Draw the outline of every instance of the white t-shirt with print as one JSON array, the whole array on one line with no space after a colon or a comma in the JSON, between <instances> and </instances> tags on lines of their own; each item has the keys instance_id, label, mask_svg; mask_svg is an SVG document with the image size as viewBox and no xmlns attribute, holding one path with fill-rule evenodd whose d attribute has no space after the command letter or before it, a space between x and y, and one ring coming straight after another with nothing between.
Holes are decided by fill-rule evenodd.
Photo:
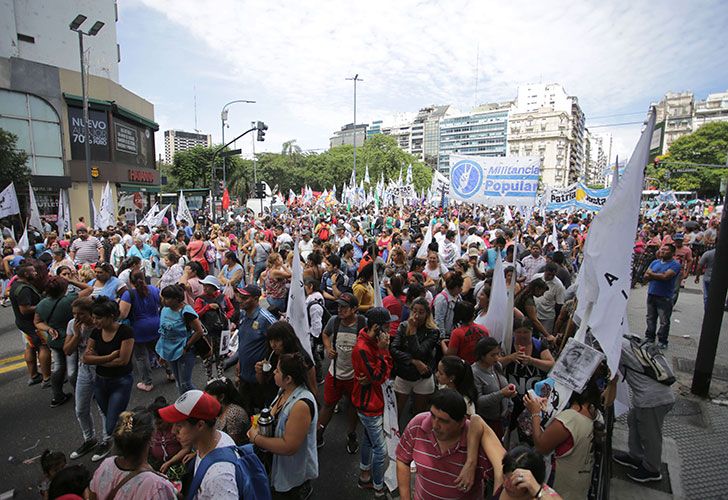
<instances>
[{"instance_id":1,"label":"white t-shirt with print","mask_svg":"<svg viewBox=\"0 0 728 500\"><path fill-rule=\"evenodd\" d=\"M205 475L195 498L198 500L235 500L239 499L238 489L235 474L235 467L232 463L226 462L219 462L210 466ZM216 431L221 435L215 449L237 445L227 433L220 431ZM201 462L200 456L196 456L194 469L196 474L197 469Z\"/></svg>"}]
</instances>

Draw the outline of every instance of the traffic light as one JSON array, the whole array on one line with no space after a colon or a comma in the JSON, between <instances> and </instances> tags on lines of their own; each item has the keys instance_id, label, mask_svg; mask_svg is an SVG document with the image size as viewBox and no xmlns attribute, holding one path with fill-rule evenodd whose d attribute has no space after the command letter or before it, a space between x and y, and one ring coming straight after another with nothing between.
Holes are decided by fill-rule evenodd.
<instances>
[{"instance_id":1,"label":"traffic light","mask_svg":"<svg viewBox=\"0 0 728 500\"><path fill-rule=\"evenodd\" d=\"M256 126L257 130L257 141L261 142L265 140L265 132L268 128L268 126L264 123L262 121L258 121Z\"/></svg>"},{"instance_id":2,"label":"traffic light","mask_svg":"<svg viewBox=\"0 0 728 500\"><path fill-rule=\"evenodd\" d=\"M224 181L220 180L218 183L218 191L220 195L224 192L225 188L225 184Z\"/></svg>"},{"instance_id":3,"label":"traffic light","mask_svg":"<svg viewBox=\"0 0 728 500\"><path fill-rule=\"evenodd\" d=\"M262 182L257 182L255 185L255 198L259 198L260 199L265 198L265 184Z\"/></svg>"}]
</instances>

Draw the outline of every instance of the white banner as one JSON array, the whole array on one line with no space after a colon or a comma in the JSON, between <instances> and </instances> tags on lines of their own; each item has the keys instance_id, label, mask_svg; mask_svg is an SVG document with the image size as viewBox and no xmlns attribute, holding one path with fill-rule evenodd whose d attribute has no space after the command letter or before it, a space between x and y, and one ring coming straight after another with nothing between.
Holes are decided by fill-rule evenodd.
<instances>
[{"instance_id":1,"label":"white banner","mask_svg":"<svg viewBox=\"0 0 728 500\"><path fill-rule=\"evenodd\" d=\"M57 225L59 238L62 238L66 231L71 229L71 221L69 205L66 191L62 188L59 192L59 197L58 214L56 223Z\"/></svg>"},{"instance_id":2,"label":"white banner","mask_svg":"<svg viewBox=\"0 0 728 500\"><path fill-rule=\"evenodd\" d=\"M35 196L31 185L29 183L29 213L30 211L29 220L29 225L35 228L39 231L43 231L43 223L41 219Z\"/></svg>"},{"instance_id":3,"label":"white banner","mask_svg":"<svg viewBox=\"0 0 728 500\"><path fill-rule=\"evenodd\" d=\"M393 384L392 380L386 380L382 387L384 399L383 425L388 455L390 459L389 464L384 476L384 481L387 487L391 491L397 490L396 463L396 451L400 438L396 397L393 388Z\"/></svg>"},{"instance_id":4,"label":"white banner","mask_svg":"<svg viewBox=\"0 0 728 500\"><path fill-rule=\"evenodd\" d=\"M12 181L0 194L0 219L11 215L20 213L20 209L15 189Z\"/></svg>"},{"instance_id":5,"label":"white banner","mask_svg":"<svg viewBox=\"0 0 728 500\"><path fill-rule=\"evenodd\" d=\"M456 200L471 203L479 203L491 206L519 205L529 207L535 206L540 175L540 160L536 157L490 157L450 155L450 197Z\"/></svg>"},{"instance_id":6,"label":"white banner","mask_svg":"<svg viewBox=\"0 0 728 500\"><path fill-rule=\"evenodd\" d=\"M294 246L294 250L291 273L291 281L289 290L287 311L286 312L287 320L291 325L308 355L312 356L307 315L306 301L303 279L303 270L300 259L299 240L297 237Z\"/></svg>"},{"instance_id":7,"label":"white banner","mask_svg":"<svg viewBox=\"0 0 728 500\"><path fill-rule=\"evenodd\" d=\"M194 220L188 207L186 200L182 191L181 190L178 201L177 214L177 221L185 220L189 226L194 227Z\"/></svg>"}]
</instances>

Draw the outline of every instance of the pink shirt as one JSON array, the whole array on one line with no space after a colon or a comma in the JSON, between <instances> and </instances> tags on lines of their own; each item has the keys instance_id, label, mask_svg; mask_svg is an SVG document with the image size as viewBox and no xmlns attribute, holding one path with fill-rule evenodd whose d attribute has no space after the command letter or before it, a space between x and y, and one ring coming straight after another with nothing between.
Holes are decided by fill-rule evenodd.
<instances>
[{"instance_id":1,"label":"pink shirt","mask_svg":"<svg viewBox=\"0 0 728 500\"><path fill-rule=\"evenodd\" d=\"M412 498L426 500L439 500L450 499L479 500L484 497L484 480L492 475L492 466L482 450L480 450L474 485L469 491L463 492L455 486L455 481L467 459L467 430L469 422L467 422L462 432L460 441L452 448L443 453L440 449L432 429L432 416L428 411L417 415L410 421L403 433L396 451L397 460L409 464L414 460L417 470Z\"/></svg>"},{"instance_id":2,"label":"pink shirt","mask_svg":"<svg viewBox=\"0 0 728 500\"><path fill-rule=\"evenodd\" d=\"M148 471L139 474L123 485L116 493L115 500L131 500L135 499L156 500L177 500L177 491L170 481L154 472ZM90 483L90 490L95 493L97 498L102 499L107 498L112 489L124 479L131 472L118 468L115 462L116 457L107 457L96 471Z\"/></svg>"}]
</instances>

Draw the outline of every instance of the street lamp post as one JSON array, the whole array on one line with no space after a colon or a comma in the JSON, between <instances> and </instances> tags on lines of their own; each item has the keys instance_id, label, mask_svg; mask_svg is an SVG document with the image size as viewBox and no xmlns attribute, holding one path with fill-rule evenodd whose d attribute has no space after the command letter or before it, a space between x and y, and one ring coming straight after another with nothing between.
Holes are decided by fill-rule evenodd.
<instances>
[{"instance_id":1,"label":"street lamp post","mask_svg":"<svg viewBox=\"0 0 728 500\"><path fill-rule=\"evenodd\" d=\"M86 169L88 195L89 199L89 222L93 224L94 215L93 188L93 183L91 171L91 141L89 125L88 98L88 94L86 86L86 71L84 59L83 39L84 35L89 36L96 36L104 25L102 21L96 21L88 32L84 32L81 28L87 17L80 14L69 24L69 29L78 33L79 43L82 93L83 107L84 137L84 145Z\"/></svg>"},{"instance_id":2,"label":"street lamp post","mask_svg":"<svg viewBox=\"0 0 728 500\"><path fill-rule=\"evenodd\" d=\"M354 160L353 171L355 176L356 168L356 143L357 123L356 112L357 108L356 101L356 94L357 82L363 81L357 73L353 78L346 78L346 79L354 82L354 124L353 138L354 156Z\"/></svg>"},{"instance_id":3,"label":"street lamp post","mask_svg":"<svg viewBox=\"0 0 728 500\"><path fill-rule=\"evenodd\" d=\"M253 104L257 101L249 100L240 100L235 100L231 101L224 105L221 111L222 138L222 144L226 143L225 142L225 125L227 120L228 114L227 108L232 104L237 103L246 103ZM225 157L223 157L223 182L226 183L226 170Z\"/></svg>"}]
</instances>

